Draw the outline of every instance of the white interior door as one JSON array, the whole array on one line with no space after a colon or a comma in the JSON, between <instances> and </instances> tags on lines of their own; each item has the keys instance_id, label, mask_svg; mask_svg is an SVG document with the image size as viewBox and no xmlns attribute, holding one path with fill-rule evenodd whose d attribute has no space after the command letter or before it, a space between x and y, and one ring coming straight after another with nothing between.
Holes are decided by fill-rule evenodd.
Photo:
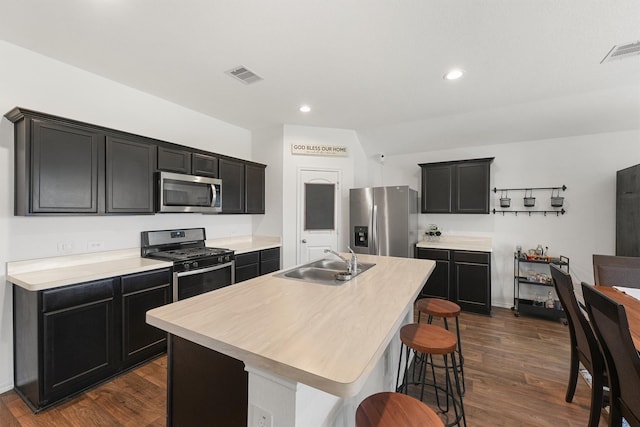
<instances>
[{"instance_id":1,"label":"white interior door","mask_svg":"<svg viewBox=\"0 0 640 427\"><path fill-rule=\"evenodd\" d=\"M324 249L337 250L338 242L338 232L340 225L340 187L339 182L340 172L336 170L320 170L300 169L298 176L298 195L297 199L298 237L297 264L324 257Z\"/></svg>"}]
</instances>

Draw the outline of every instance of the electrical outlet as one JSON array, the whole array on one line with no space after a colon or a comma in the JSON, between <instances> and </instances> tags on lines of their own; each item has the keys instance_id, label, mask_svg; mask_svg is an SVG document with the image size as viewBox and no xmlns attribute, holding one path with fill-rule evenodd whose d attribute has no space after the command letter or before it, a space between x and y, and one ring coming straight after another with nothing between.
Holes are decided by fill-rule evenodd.
<instances>
[{"instance_id":1,"label":"electrical outlet","mask_svg":"<svg viewBox=\"0 0 640 427\"><path fill-rule=\"evenodd\" d=\"M104 242L100 241L91 241L87 242L87 250L92 251L102 250L104 247Z\"/></svg>"},{"instance_id":2,"label":"electrical outlet","mask_svg":"<svg viewBox=\"0 0 640 427\"><path fill-rule=\"evenodd\" d=\"M271 413L264 409L252 404L251 406L252 410L252 420L251 427L273 427L273 417Z\"/></svg>"},{"instance_id":3,"label":"electrical outlet","mask_svg":"<svg viewBox=\"0 0 640 427\"><path fill-rule=\"evenodd\" d=\"M67 241L69 242L58 242L57 247L58 245L58 252L69 252L73 251L74 247L74 244L75 243Z\"/></svg>"}]
</instances>

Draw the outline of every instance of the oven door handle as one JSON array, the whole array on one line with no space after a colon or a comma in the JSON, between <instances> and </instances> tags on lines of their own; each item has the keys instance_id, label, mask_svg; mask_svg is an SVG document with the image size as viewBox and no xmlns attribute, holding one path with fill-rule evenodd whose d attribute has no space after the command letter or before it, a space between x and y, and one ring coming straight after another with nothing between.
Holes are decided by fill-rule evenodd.
<instances>
[{"instance_id":1,"label":"oven door handle","mask_svg":"<svg viewBox=\"0 0 640 427\"><path fill-rule=\"evenodd\" d=\"M201 274L221 269L229 267L233 267L233 262L222 264L206 268L200 269L196 269L184 272L177 273L177 277L181 277L198 274Z\"/></svg>"}]
</instances>

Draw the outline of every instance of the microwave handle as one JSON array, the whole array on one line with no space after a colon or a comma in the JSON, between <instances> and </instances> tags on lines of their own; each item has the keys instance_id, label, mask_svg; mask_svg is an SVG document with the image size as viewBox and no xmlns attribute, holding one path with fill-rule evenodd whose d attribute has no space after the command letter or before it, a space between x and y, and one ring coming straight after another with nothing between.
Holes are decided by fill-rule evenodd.
<instances>
[{"instance_id":1,"label":"microwave handle","mask_svg":"<svg viewBox=\"0 0 640 427\"><path fill-rule=\"evenodd\" d=\"M211 201L211 205L212 207L216 206L217 194L217 192L214 184L211 184L210 187Z\"/></svg>"}]
</instances>

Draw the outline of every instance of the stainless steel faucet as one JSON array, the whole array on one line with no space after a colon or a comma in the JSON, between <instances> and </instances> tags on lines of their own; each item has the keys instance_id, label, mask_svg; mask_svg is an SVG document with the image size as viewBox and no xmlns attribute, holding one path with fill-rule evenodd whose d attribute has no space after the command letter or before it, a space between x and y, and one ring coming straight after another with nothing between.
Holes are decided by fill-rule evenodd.
<instances>
[{"instance_id":1,"label":"stainless steel faucet","mask_svg":"<svg viewBox=\"0 0 640 427\"><path fill-rule=\"evenodd\" d=\"M343 261L344 261L348 268L348 271L350 274L357 273L357 257L353 250L349 247L348 248L352 255L351 260L349 260L345 258L338 253L330 249L325 249L324 252L326 253L330 253L336 256L342 260Z\"/></svg>"}]
</instances>

